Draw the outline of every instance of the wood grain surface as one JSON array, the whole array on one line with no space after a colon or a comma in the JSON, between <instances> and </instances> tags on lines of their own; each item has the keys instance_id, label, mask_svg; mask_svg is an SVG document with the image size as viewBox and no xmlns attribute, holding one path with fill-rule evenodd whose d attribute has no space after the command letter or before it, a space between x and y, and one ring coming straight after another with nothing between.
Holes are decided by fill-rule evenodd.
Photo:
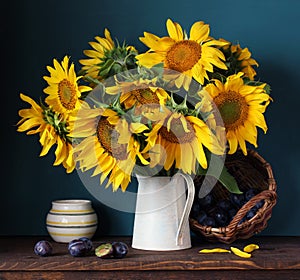
<instances>
[{"instance_id":1,"label":"wood grain surface","mask_svg":"<svg viewBox=\"0 0 300 280\"><path fill-rule=\"evenodd\" d=\"M103 242L122 241L128 244L130 250L124 259L101 259L94 255L83 257L73 257L68 253L67 244L57 243L46 237L35 236L37 237L0 237L0 279L19 279L107 279L198 279L203 277L211 279L300 279L300 237L253 237L247 240L237 241L229 245L221 243L209 243L198 238L193 239L192 248L184 250L163 252L138 250L131 248L131 237L104 237L93 240L95 248ZM199 249L220 247L228 249L232 246L242 249L248 243L255 243L261 246L259 250L254 251L251 258L245 259L229 253L199 254ZM34 254L33 249L36 242L43 239L50 241L53 246L53 255L48 257L39 257Z\"/></svg>"}]
</instances>

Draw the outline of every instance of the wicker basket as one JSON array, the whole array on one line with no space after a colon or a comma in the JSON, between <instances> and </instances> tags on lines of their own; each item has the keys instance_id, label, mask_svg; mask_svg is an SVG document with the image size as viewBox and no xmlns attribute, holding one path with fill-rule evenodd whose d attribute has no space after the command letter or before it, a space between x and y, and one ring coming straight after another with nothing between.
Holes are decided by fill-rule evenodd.
<instances>
[{"instance_id":1,"label":"wicker basket","mask_svg":"<svg viewBox=\"0 0 300 280\"><path fill-rule=\"evenodd\" d=\"M259 192L241 207L227 226L223 227L218 227L205 226L198 223L194 218L190 217L190 225L191 229L195 234L203 237L207 240L213 242L222 242L227 244L231 243L237 239L246 239L261 231L266 228L268 219L270 219L273 207L276 203L277 198L276 191L276 184L270 164L265 161L255 150L248 150L248 155L244 156L241 151L239 151L232 155L226 156L225 165L228 170L235 178L241 191L245 192L250 188L256 188ZM226 198L231 194L218 182L214 187L211 193L214 200L218 200ZM249 210L263 199L264 203L263 206L257 210L256 214L251 219L247 220L243 219ZM201 186L204 176L197 176L194 180L197 195L200 186Z\"/></svg>"}]
</instances>

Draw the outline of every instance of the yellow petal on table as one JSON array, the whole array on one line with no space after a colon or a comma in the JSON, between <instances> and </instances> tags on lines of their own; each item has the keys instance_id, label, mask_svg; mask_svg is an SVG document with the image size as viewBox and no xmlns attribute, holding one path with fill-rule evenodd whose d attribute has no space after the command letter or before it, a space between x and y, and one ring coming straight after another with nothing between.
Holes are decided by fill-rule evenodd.
<instances>
[{"instance_id":1,"label":"yellow petal on table","mask_svg":"<svg viewBox=\"0 0 300 280\"><path fill-rule=\"evenodd\" d=\"M215 248L211 249L203 249L198 252L200 253L231 253L231 251L226 249L220 248Z\"/></svg>"},{"instance_id":2,"label":"yellow petal on table","mask_svg":"<svg viewBox=\"0 0 300 280\"><path fill-rule=\"evenodd\" d=\"M231 251L236 255L243 258L250 258L251 256L252 255L239 249L235 247L230 247Z\"/></svg>"},{"instance_id":3,"label":"yellow petal on table","mask_svg":"<svg viewBox=\"0 0 300 280\"><path fill-rule=\"evenodd\" d=\"M256 244L250 244L246 246L245 246L243 250L245 252L250 253L255 250L259 249L259 246Z\"/></svg>"}]
</instances>

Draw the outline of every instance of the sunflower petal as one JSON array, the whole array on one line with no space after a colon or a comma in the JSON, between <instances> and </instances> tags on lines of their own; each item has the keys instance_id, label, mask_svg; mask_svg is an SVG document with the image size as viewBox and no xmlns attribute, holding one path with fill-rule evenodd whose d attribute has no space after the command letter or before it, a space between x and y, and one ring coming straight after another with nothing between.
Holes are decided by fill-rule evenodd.
<instances>
[{"instance_id":1,"label":"sunflower petal","mask_svg":"<svg viewBox=\"0 0 300 280\"><path fill-rule=\"evenodd\" d=\"M209 25L205 24L201 21L198 21L193 24L190 31L190 40L193 40L199 43L203 42L203 41L207 40L208 37L210 32Z\"/></svg>"},{"instance_id":2,"label":"sunflower petal","mask_svg":"<svg viewBox=\"0 0 300 280\"><path fill-rule=\"evenodd\" d=\"M176 41L182 40L184 39L183 35L183 31L181 27L178 23L174 22L170 19L168 19L166 23L167 29L168 32L170 37Z\"/></svg>"}]
</instances>

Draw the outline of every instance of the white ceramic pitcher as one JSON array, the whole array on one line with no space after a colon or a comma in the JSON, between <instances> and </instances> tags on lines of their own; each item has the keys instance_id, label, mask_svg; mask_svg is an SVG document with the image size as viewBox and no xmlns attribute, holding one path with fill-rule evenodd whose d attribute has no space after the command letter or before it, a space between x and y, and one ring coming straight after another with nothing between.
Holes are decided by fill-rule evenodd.
<instances>
[{"instance_id":1,"label":"white ceramic pitcher","mask_svg":"<svg viewBox=\"0 0 300 280\"><path fill-rule=\"evenodd\" d=\"M185 249L191 247L189 220L189 215L192 205L194 197L194 184L192 179L189 175L178 173L171 177L145 177L137 176L138 182L138 189L133 234L132 247L136 249L164 251Z\"/></svg>"}]
</instances>

